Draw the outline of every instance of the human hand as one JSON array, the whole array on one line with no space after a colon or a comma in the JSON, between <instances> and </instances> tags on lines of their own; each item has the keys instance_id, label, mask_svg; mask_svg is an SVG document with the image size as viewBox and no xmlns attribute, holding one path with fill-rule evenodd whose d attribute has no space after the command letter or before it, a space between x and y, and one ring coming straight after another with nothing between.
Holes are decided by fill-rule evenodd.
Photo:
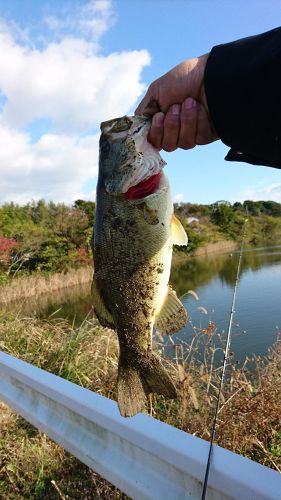
<instances>
[{"instance_id":1,"label":"human hand","mask_svg":"<svg viewBox=\"0 0 281 500\"><path fill-rule=\"evenodd\" d=\"M207 144L216 140L219 138L215 130L210 117L204 87L204 73L208 54L201 56L202 57L187 60L178 65L155 81L150 85L146 94L134 113L152 116L152 124L148 135L148 139L158 150L163 149L170 152L178 148L186 149L190 149L199 144Z\"/></svg>"}]
</instances>

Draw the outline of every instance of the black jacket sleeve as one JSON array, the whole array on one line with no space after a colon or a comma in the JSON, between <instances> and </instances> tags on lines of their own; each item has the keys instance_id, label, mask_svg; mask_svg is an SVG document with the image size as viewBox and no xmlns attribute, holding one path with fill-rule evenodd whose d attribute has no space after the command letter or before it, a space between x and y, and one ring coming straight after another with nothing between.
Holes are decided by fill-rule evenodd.
<instances>
[{"instance_id":1,"label":"black jacket sleeve","mask_svg":"<svg viewBox=\"0 0 281 500\"><path fill-rule=\"evenodd\" d=\"M231 148L225 159L281 168L281 28L277 28L266 33L217 46L212 49L209 55L205 71L205 91L211 117L218 135L224 143Z\"/></svg>"}]
</instances>

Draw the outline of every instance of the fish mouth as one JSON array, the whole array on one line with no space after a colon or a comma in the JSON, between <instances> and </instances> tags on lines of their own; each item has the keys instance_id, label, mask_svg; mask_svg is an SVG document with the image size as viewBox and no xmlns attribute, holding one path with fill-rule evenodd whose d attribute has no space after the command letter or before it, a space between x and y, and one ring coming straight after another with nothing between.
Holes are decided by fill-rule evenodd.
<instances>
[{"instance_id":1,"label":"fish mouth","mask_svg":"<svg viewBox=\"0 0 281 500\"><path fill-rule=\"evenodd\" d=\"M114 168L105 179L104 185L107 192L113 195L125 195L127 199L139 199L149 195L157 190L160 182L162 169L166 163L161 157L158 150L151 144L147 141L147 136L151 123L151 119L146 116L123 116L123 117L103 122L101 125L102 134L106 137L107 144L111 144L114 149L117 160Z\"/></svg>"},{"instance_id":2,"label":"fish mouth","mask_svg":"<svg viewBox=\"0 0 281 500\"><path fill-rule=\"evenodd\" d=\"M160 182L162 169L166 163L161 157L158 150L147 140L147 135L152 121L147 117L136 117L137 119L131 126L128 132L128 137L133 139L135 148L135 157L130 174L123 184L122 192L130 199L138 199L153 193L158 189Z\"/></svg>"},{"instance_id":3,"label":"fish mouth","mask_svg":"<svg viewBox=\"0 0 281 500\"><path fill-rule=\"evenodd\" d=\"M126 199L131 200L138 200L144 198L153 194L159 189L162 175L162 172L158 172L160 173L155 174L148 178L129 188L125 195Z\"/></svg>"}]
</instances>

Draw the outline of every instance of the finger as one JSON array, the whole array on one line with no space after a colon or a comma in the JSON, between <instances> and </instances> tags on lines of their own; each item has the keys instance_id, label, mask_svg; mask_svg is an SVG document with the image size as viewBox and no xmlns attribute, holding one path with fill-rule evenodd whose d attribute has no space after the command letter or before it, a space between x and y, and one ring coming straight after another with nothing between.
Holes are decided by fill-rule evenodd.
<instances>
[{"instance_id":1,"label":"finger","mask_svg":"<svg viewBox=\"0 0 281 500\"><path fill-rule=\"evenodd\" d=\"M198 103L197 104L198 111L197 116L197 127L196 140L196 144L200 145L207 144L214 141L218 139L218 137L212 127L211 121L209 116L205 108L202 104Z\"/></svg>"},{"instance_id":2,"label":"finger","mask_svg":"<svg viewBox=\"0 0 281 500\"><path fill-rule=\"evenodd\" d=\"M177 147L178 140L180 129L180 114L181 108L180 104L173 104L168 111L165 117L164 124L164 130L162 144L162 148L166 151L170 152L175 150Z\"/></svg>"},{"instance_id":3,"label":"finger","mask_svg":"<svg viewBox=\"0 0 281 500\"><path fill-rule=\"evenodd\" d=\"M141 115L152 116L156 113L160 111L160 109L159 105L157 101L154 97L150 97L148 100L142 101L135 111L136 116L137 115Z\"/></svg>"},{"instance_id":4,"label":"finger","mask_svg":"<svg viewBox=\"0 0 281 500\"><path fill-rule=\"evenodd\" d=\"M189 149L193 148L196 144L197 115L197 104L195 100L191 98L188 98L183 101L181 108L180 121L180 131L178 141L178 147L184 149Z\"/></svg>"},{"instance_id":5,"label":"finger","mask_svg":"<svg viewBox=\"0 0 281 500\"><path fill-rule=\"evenodd\" d=\"M158 112L153 116L150 130L148 136L148 141L155 147L160 150L162 147L162 142L164 130L164 121L165 117L164 113L160 112Z\"/></svg>"}]
</instances>

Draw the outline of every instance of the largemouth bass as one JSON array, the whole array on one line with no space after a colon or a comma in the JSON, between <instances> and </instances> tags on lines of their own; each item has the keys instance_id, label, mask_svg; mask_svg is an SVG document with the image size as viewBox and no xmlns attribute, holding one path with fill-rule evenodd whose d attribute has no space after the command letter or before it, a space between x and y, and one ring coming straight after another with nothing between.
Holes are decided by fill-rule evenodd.
<instances>
[{"instance_id":1,"label":"largemouth bass","mask_svg":"<svg viewBox=\"0 0 281 500\"><path fill-rule=\"evenodd\" d=\"M152 351L152 338L153 326L162 333L166 334L176 332L187 323L187 313L175 293L168 285L169 279L173 244L187 245L187 237L183 227L173 214L173 206L168 182L162 170L165 163L158 152L147 140L147 135L150 125L150 119L140 116L129 117L126 116L101 123L100 151L96 206L96 220L94 234L94 276L92 288L93 304L96 315L102 325L114 329L117 333L120 347L117 388L119 409L122 416L133 416L145 406L148 393L156 392L170 398L176 397L176 389L172 380L159 359Z\"/></svg>"}]
</instances>

